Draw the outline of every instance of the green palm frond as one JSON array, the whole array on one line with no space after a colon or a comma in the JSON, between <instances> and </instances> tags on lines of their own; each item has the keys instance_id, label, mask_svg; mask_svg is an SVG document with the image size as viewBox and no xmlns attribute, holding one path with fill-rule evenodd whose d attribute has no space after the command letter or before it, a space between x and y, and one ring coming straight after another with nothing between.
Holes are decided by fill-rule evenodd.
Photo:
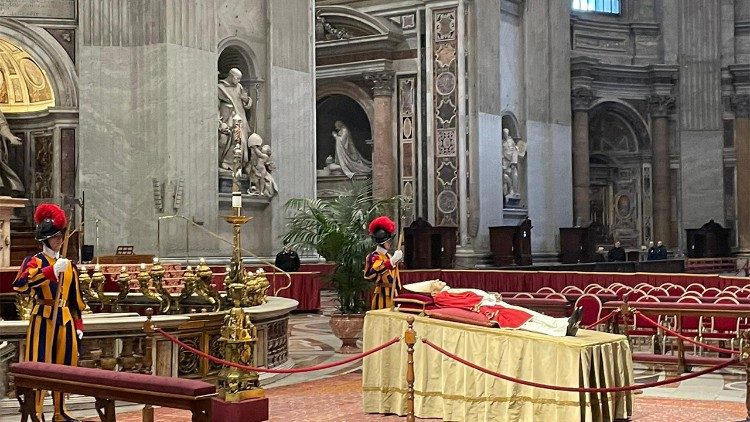
<instances>
[{"instance_id":1,"label":"green palm frond","mask_svg":"<svg viewBox=\"0 0 750 422\"><path fill-rule=\"evenodd\" d=\"M396 209L402 213L408 198L401 196L397 196L383 200L372 200L372 182L352 182L348 189L340 192L338 196L330 200L303 198L289 199L284 208L288 216L286 227L288 232L281 238L295 247L314 250L329 261L335 261L336 265L331 275L331 280L336 287L339 304L339 310L343 313L360 313L368 308L364 300L364 294L370 286L369 282L363 278L364 260L373 247L367 231L367 226L371 220L379 215L394 213Z\"/></svg>"}]
</instances>

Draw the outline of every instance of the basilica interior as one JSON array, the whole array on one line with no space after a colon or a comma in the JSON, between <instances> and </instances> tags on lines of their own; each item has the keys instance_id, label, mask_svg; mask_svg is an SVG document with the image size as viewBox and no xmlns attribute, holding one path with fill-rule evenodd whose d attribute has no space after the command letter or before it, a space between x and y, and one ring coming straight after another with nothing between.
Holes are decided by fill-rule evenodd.
<instances>
[{"instance_id":1,"label":"basilica interior","mask_svg":"<svg viewBox=\"0 0 750 422\"><path fill-rule=\"evenodd\" d=\"M563 421L750 420L750 183L750 0L0 0L0 421L53 420L197 421L338 420ZM43 203L59 206L60 214L42 215Z\"/></svg>"}]
</instances>

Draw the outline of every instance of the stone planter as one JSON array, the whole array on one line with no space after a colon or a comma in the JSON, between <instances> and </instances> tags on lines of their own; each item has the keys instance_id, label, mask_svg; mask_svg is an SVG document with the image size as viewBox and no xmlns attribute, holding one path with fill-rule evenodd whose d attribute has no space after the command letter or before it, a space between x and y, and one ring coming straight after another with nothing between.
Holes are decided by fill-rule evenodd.
<instances>
[{"instance_id":1,"label":"stone planter","mask_svg":"<svg viewBox=\"0 0 750 422\"><path fill-rule=\"evenodd\" d=\"M362 333L365 314L333 314L330 319L330 324L333 334L337 337L342 340L342 345L338 352L344 354L352 354L362 352L356 343Z\"/></svg>"}]
</instances>

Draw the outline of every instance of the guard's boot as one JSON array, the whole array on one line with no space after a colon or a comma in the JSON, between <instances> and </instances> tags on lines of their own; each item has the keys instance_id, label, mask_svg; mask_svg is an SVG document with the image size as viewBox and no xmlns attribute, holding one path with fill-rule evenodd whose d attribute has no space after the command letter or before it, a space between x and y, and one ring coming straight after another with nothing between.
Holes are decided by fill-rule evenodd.
<instances>
[{"instance_id":1,"label":"guard's boot","mask_svg":"<svg viewBox=\"0 0 750 422\"><path fill-rule=\"evenodd\" d=\"M55 422L80 422L79 420L70 416L66 413L64 404L65 398L64 394L57 392L53 392L54 414L52 421Z\"/></svg>"},{"instance_id":2,"label":"guard's boot","mask_svg":"<svg viewBox=\"0 0 750 422\"><path fill-rule=\"evenodd\" d=\"M582 309L583 308L579 307L574 310L572 314L568 320L568 326L566 332L566 336L576 336L579 327L582 314Z\"/></svg>"}]
</instances>

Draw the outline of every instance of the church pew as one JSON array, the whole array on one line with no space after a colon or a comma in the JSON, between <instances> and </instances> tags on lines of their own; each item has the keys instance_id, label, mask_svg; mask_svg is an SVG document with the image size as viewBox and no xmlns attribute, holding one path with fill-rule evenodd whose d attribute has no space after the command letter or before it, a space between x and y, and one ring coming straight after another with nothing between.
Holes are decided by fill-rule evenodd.
<instances>
[{"instance_id":1,"label":"church pew","mask_svg":"<svg viewBox=\"0 0 750 422\"><path fill-rule=\"evenodd\" d=\"M214 385L199 380L165 377L143 374L109 371L105 370L35 362L12 363L10 370L14 377L15 386L21 407L21 420L26 421L28 417L33 421L37 421L35 413L35 390L39 389L90 396L96 399L95 406L103 422L116 421L114 400L173 408L190 410L193 415L192 420L198 422L211 422L211 411L212 399L217 393ZM147 408L143 412L146 421Z\"/></svg>"}]
</instances>

